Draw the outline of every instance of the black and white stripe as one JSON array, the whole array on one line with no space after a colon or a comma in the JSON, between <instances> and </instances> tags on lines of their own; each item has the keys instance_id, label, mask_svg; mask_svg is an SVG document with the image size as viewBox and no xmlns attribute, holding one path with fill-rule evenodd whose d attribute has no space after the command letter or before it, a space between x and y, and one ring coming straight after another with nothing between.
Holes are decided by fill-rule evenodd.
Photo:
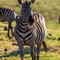
<instances>
[{"instance_id":1,"label":"black and white stripe","mask_svg":"<svg viewBox=\"0 0 60 60\"><path fill-rule=\"evenodd\" d=\"M40 48L46 35L46 31L48 31L46 29L44 17L41 15L37 13L32 12L31 7L30 8L31 0L29 4L26 0L23 4L22 3L21 0L19 0L19 3L23 5L22 6L21 12L21 16L15 28L14 35L17 42L21 51L21 60L23 60L23 54L24 56L23 51L23 45L29 45L31 48L31 52L32 60L36 60L35 48L35 44L37 44L37 60L39 60L39 56Z\"/></svg>"},{"instance_id":2,"label":"black and white stripe","mask_svg":"<svg viewBox=\"0 0 60 60\"><path fill-rule=\"evenodd\" d=\"M31 42L30 42L33 38L34 36L35 44L39 43L39 41L44 40L44 39L46 35L46 29L45 24L44 17L39 14L35 13L34 15L33 13L33 17L35 21L34 22L32 26L30 26L26 21L26 23L21 20L21 17L15 29L15 33L17 34L15 34L17 38L18 36L19 40L20 42L20 40L24 42L24 41L25 41L28 46ZM39 17L38 18L38 16L39 16ZM24 44L25 44L25 43L24 43Z\"/></svg>"},{"instance_id":3,"label":"black and white stripe","mask_svg":"<svg viewBox=\"0 0 60 60\"><path fill-rule=\"evenodd\" d=\"M13 36L13 33L11 23L14 21L16 21L16 23L19 17L18 15L14 10L7 8L0 7L0 22L4 22L7 21L8 23L8 37L11 37L9 36L9 32L10 28Z\"/></svg>"}]
</instances>

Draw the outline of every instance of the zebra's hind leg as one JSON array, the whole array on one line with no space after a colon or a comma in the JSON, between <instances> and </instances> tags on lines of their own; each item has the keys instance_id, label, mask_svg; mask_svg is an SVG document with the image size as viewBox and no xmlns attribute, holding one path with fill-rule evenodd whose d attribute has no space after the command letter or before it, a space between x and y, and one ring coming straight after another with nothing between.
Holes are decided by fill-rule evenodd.
<instances>
[{"instance_id":1,"label":"zebra's hind leg","mask_svg":"<svg viewBox=\"0 0 60 60\"><path fill-rule=\"evenodd\" d=\"M36 53L35 49L36 51L34 44L31 44L30 49L31 47L31 54L32 60L36 60Z\"/></svg>"},{"instance_id":2,"label":"zebra's hind leg","mask_svg":"<svg viewBox=\"0 0 60 60\"><path fill-rule=\"evenodd\" d=\"M37 60L39 60L39 56L40 52L41 44L37 44Z\"/></svg>"}]
</instances>

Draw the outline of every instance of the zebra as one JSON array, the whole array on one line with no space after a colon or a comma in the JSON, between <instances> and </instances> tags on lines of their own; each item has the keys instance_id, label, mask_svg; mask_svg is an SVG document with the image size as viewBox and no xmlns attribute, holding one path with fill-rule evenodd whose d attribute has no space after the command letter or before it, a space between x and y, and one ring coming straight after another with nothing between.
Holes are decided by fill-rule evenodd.
<instances>
[{"instance_id":1,"label":"zebra","mask_svg":"<svg viewBox=\"0 0 60 60\"><path fill-rule=\"evenodd\" d=\"M0 7L0 22L4 22L7 21L8 23L8 33L7 34L10 39L10 37L9 32L11 28L12 35L14 36L11 24L14 20L15 21L17 22L19 18L19 15L12 9L8 8Z\"/></svg>"},{"instance_id":2,"label":"zebra","mask_svg":"<svg viewBox=\"0 0 60 60\"><path fill-rule=\"evenodd\" d=\"M43 44L45 49L46 49L47 52L47 47L44 41L45 35L46 37L47 30L45 24L45 20L43 16L37 13L33 12L31 7L29 6L35 2L35 0L30 0L30 2L29 2L26 0L23 2L22 0L18 0L19 4L23 5L22 6L21 11L21 15L16 26L14 30L14 36L17 42L20 49L21 55L21 60L23 60L24 54L24 45L30 46L31 51L30 49L31 53L32 60L36 60L36 49L37 51L37 60L39 60L39 56L41 45ZM36 44L37 46L38 47L35 46Z\"/></svg>"}]
</instances>

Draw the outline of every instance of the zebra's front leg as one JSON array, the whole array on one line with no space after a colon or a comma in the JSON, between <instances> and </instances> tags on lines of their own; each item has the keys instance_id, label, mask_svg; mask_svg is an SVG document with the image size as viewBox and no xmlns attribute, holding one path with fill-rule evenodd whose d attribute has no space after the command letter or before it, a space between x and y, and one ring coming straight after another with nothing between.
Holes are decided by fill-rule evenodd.
<instances>
[{"instance_id":1,"label":"zebra's front leg","mask_svg":"<svg viewBox=\"0 0 60 60\"><path fill-rule=\"evenodd\" d=\"M37 44L37 60L39 60L39 56L40 52L41 44Z\"/></svg>"},{"instance_id":2,"label":"zebra's front leg","mask_svg":"<svg viewBox=\"0 0 60 60\"><path fill-rule=\"evenodd\" d=\"M14 36L13 29L11 25L10 25L12 36Z\"/></svg>"},{"instance_id":3,"label":"zebra's front leg","mask_svg":"<svg viewBox=\"0 0 60 60\"><path fill-rule=\"evenodd\" d=\"M22 44L20 43L18 43L20 49L21 59L22 60L23 60L24 54L24 49Z\"/></svg>"},{"instance_id":4,"label":"zebra's front leg","mask_svg":"<svg viewBox=\"0 0 60 60\"><path fill-rule=\"evenodd\" d=\"M31 54L32 60L36 60L36 50L35 52L36 48L35 50L35 45L33 44L32 43L30 47L31 49Z\"/></svg>"},{"instance_id":5,"label":"zebra's front leg","mask_svg":"<svg viewBox=\"0 0 60 60\"><path fill-rule=\"evenodd\" d=\"M8 26L8 33L7 34L10 39L9 30L10 32L10 26Z\"/></svg>"}]
</instances>

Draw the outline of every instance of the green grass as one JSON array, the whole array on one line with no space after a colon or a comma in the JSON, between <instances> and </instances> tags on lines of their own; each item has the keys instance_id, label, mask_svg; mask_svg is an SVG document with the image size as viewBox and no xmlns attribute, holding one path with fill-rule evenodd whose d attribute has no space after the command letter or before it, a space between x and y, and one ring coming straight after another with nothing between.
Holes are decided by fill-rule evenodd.
<instances>
[{"instance_id":1,"label":"green grass","mask_svg":"<svg viewBox=\"0 0 60 60\"><path fill-rule=\"evenodd\" d=\"M48 47L48 50L47 55L44 51L43 46L41 48L40 57L39 55L40 59L41 60L60 60L60 41L58 39L60 36L60 24L58 22L58 17L60 13L60 0L36 0L36 2L30 6L34 9L32 10L38 13L39 13L44 16L46 20L47 32L47 36L46 35L45 41ZM0 60L2 59L3 60L22 60L20 58L20 54L18 53L19 49L18 46L12 46L12 43L16 43L14 36L12 39L9 39L7 36L7 31L4 31L4 27L9 25L8 24L7 22L2 22L4 23L0 22L0 44L1 42L0 49ZM20 14L20 11L21 7L18 3L17 0L0 0L0 7L12 8L13 9L19 14ZM30 54L30 48L26 46L24 48L25 57L24 55L24 60L32 60ZM13 21L12 26L15 27L16 23L14 22ZM4 49L7 48L8 49L5 55ZM48 35L49 33L53 35L51 36ZM11 38L12 36L10 31L10 33ZM57 39L54 39L55 38Z\"/></svg>"}]
</instances>

